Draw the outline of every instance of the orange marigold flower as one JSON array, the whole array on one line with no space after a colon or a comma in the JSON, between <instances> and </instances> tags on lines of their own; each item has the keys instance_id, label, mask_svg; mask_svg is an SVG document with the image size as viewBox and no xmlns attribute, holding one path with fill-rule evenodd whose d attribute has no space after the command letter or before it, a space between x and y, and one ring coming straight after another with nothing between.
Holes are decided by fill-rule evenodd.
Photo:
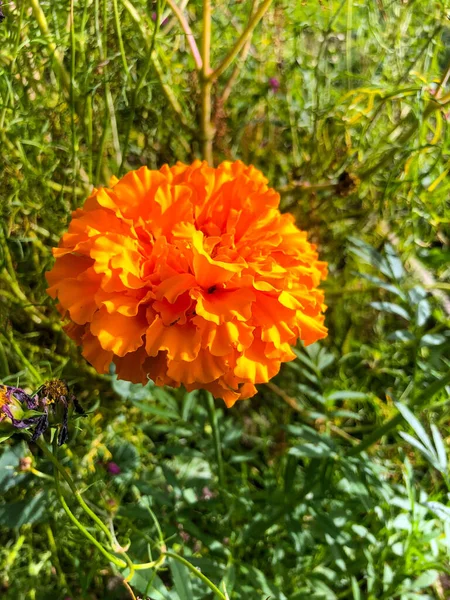
<instances>
[{"instance_id":1,"label":"orange marigold flower","mask_svg":"<svg viewBox=\"0 0 450 600\"><path fill-rule=\"evenodd\" d=\"M326 336L323 313L325 309L323 292L316 288L327 273L326 263L319 261L315 246L307 241L306 233L297 228L291 215L278 212L279 194L267 186L267 179L256 169L241 162L225 162L215 169L203 162L196 161L190 166L181 163L155 171L144 167L111 181L109 188L95 189L82 208L75 210L69 228L54 251L56 263L47 275L49 295L58 299L61 313L71 318L66 331L83 349L83 356L101 373L107 372L111 362L115 362L118 378L146 384L149 376L157 385L185 386L186 390L205 388L229 406L256 393L255 384L264 383L278 373L281 363L296 358L290 347L300 338L306 345Z\"/></svg>"}]
</instances>

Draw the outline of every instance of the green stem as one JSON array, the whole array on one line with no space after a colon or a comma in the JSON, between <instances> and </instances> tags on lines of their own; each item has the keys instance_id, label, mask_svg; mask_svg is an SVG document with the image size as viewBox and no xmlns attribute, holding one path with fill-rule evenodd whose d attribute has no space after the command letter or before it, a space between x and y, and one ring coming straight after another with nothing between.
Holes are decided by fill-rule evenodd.
<instances>
[{"instance_id":1,"label":"green stem","mask_svg":"<svg viewBox=\"0 0 450 600\"><path fill-rule=\"evenodd\" d=\"M154 49L149 55L149 59L154 68L163 92L172 109L176 114L181 124L191 135L195 132L194 128L190 125L176 96L169 84L165 81L163 69L159 60L157 51ZM122 0L123 5L140 30L142 37L147 48L151 48L152 44L149 40L144 24L138 12L129 0ZM189 152L188 146L185 151Z\"/></svg>"},{"instance_id":2,"label":"green stem","mask_svg":"<svg viewBox=\"0 0 450 600\"><path fill-rule=\"evenodd\" d=\"M207 399L207 406L213 435L214 447L218 469L218 478L220 487L224 489L225 485L224 467L222 455L220 433L218 423L217 413L215 407L214 397L209 392L205 392Z\"/></svg>"},{"instance_id":3,"label":"green stem","mask_svg":"<svg viewBox=\"0 0 450 600\"><path fill-rule=\"evenodd\" d=\"M200 83L201 103L201 132L202 154L203 159L211 166L213 166L213 150L214 128L211 121L212 111L212 101L211 97L212 89L212 82L210 79L210 57L211 35L211 0L203 0L203 30L201 51L202 55L202 67Z\"/></svg>"},{"instance_id":4,"label":"green stem","mask_svg":"<svg viewBox=\"0 0 450 600\"><path fill-rule=\"evenodd\" d=\"M74 496L82 508L96 523L106 535L111 544L114 544L113 536L108 528L86 503L82 497L81 493L79 492L70 476L56 457L47 447L45 443L42 439L38 439L36 443L43 452L46 457L51 461L54 467L62 476L68 485Z\"/></svg>"},{"instance_id":5,"label":"green stem","mask_svg":"<svg viewBox=\"0 0 450 600\"><path fill-rule=\"evenodd\" d=\"M172 11L175 15L179 22L184 32L192 54L197 70L200 71L203 65L202 62L202 58L196 43L194 35L191 29L187 20L178 6L174 0L166 0ZM158 24L158 18L157 21Z\"/></svg>"},{"instance_id":6,"label":"green stem","mask_svg":"<svg viewBox=\"0 0 450 600\"><path fill-rule=\"evenodd\" d=\"M77 528L107 559L118 567L122 569L126 567L127 563L108 552L96 538L82 525L69 508L63 496L59 480L60 470L57 466L58 460L52 461L54 468L54 475L57 497L68 517ZM50 452L47 448L45 454L49 457ZM43 445L39 444L39 445L43 450Z\"/></svg>"},{"instance_id":7,"label":"green stem","mask_svg":"<svg viewBox=\"0 0 450 600\"><path fill-rule=\"evenodd\" d=\"M131 78L130 77L130 73L126 57L123 41L120 22L120 17L117 0L113 0L113 4L115 23L116 31L118 39L120 52L124 69L126 76L127 81L130 82Z\"/></svg>"},{"instance_id":8,"label":"green stem","mask_svg":"<svg viewBox=\"0 0 450 600\"><path fill-rule=\"evenodd\" d=\"M222 74L233 62L245 44L247 40L252 34L257 25L269 8L273 0L264 0L264 1L254 15L250 19L245 29L237 41L235 45L224 60L208 77L213 81L219 78Z\"/></svg>"},{"instance_id":9,"label":"green stem","mask_svg":"<svg viewBox=\"0 0 450 600\"><path fill-rule=\"evenodd\" d=\"M124 164L127 156L129 141L131 130L134 120L139 92L146 79L152 63L152 56L154 51L156 39L159 30L160 18L160 13L161 9L159 0L158 0L156 7L156 16L155 25L152 38L148 52L147 60L140 77L133 91L130 108L122 154L122 161L119 170L119 178L123 173Z\"/></svg>"},{"instance_id":10,"label":"green stem","mask_svg":"<svg viewBox=\"0 0 450 600\"><path fill-rule=\"evenodd\" d=\"M68 91L70 91L70 78L64 66L63 59L63 55L57 47L55 43L51 38L51 35L45 15L40 5L39 0L30 0L34 16L41 32L44 38L46 39L50 52L54 57L57 70L63 86Z\"/></svg>"},{"instance_id":11,"label":"green stem","mask_svg":"<svg viewBox=\"0 0 450 600\"><path fill-rule=\"evenodd\" d=\"M227 600L226 596L220 591L218 587L213 584L204 574L188 561L180 556L171 552L166 552L164 555L175 560L181 563L200 579L214 592L216 596L222 600Z\"/></svg>"},{"instance_id":12,"label":"green stem","mask_svg":"<svg viewBox=\"0 0 450 600\"><path fill-rule=\"evenodd\" d=\"M75 207L76 199L75 189L76 185L77 161L77 153L78 149L76 133L75 116L75 77L76 55L75 35L74 12L74 0L71 0L70 5L70 32L71 54L70 81L70 101L72 145L73 176L72 195L73 204Z\"/></svg>"}]
</instances>

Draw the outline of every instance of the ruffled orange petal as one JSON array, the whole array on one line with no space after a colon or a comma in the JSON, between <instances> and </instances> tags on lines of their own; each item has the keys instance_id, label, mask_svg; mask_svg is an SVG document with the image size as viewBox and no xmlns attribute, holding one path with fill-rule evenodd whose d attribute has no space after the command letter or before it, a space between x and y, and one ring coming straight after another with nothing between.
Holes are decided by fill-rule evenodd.
<instances>
[{"instance_id":1,"label":"ruffled orange petal","mask_svg":"<svg viewBox=\"0 0 450 600\"><path fill-rule=\"evenodd\" d=\"M169 359L189 362L194 360L198 355L201 344L201 337L199 332L193 324L165 326L161 318L157 317L148 328L146 332L146 351L149 356L155 356L161 351L165 350Z\"/></svg>"},{"instance_id":2,"label":"ruffled orange petal","mask_svg":"<svg viewBox=\"0 0 450 600\"><path fill-rule=\"evenodd\" d=\"M83 349L82 354L91 365L95 368L98 373L106 373L109 371L109 367L113 359L113 352L104 350L100 344L98 339L89 331L84 334L82 338L82 343Z\"/></svg>"},{"instance_id":3,"label":"ruffled orange petal","mask_svg":"<svg viewBox=\"0 0 450 600\"><path fill-rule=\"evenodd\" d=\"M103 307L94 314L90 327L91 333L97 337L102 348L107 351L110 351L121 357L125 356L128 352L133 352L143 345L142 338L147 328L148 324L144 314L140 313L135 317L127 317L117 312L111 314Z\"/></svg>"},{"instance_id":4,"label":"ruffled orange petal","mask_svg":"<svg viewBox=\"0 0 450 600\"><path fill-rule=\"evenodd\" d=\"M173 360L168 362L168 375L176 381L189 384L196 382L204 384L209 383L221 377L226 370L226 363L222 357L216 357L206 350L200 350L196 359L190 362Z\"/></svg>"},{"instance_id":5,"label":"ruffled orange petal","mask_svg":"<svg viewBox=\"0 0 450 600\"><path fill-rule=\"evenodd\" d=\"M196 308L197 314L205 319L218 325L224 322L230 321L234 319L245 322L251 318L252 312L252 303L255 298L254 292L250 289L224 290L211 288L209 293L198 290L193 290L190 295L197 301Z\"/></svg>"}]
</instances>

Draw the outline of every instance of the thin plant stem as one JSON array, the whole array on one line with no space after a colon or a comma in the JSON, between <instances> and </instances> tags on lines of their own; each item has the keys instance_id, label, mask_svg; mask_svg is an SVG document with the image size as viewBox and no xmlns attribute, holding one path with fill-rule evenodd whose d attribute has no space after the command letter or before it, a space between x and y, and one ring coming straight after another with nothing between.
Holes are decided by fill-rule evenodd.
<instances>
[{"instance_id":1,"label":"thin plant stem","mask_svg":"<svg viewBox=\"0 0 450 600\"><path fill-rule=\"evenodd\" d=\"M129 593L132 600L137 600L131 587L126 579L125 578L122 582L125 587Z\"/></svg>"},{"instance_id":2,"label":"thin plant stem","mask_svg":"<svg viewBox=\"0 0 450 600\"><path fill-rule=\"evenodd\" d=\"M58 462L55 456L55 461L52 461L54 468L54 475L56 491L58 499L67 515L72 522L83 535L111 562L121 569L125 568L128 564L126 562L116 557L106 550L103 546L79 521L72 512L66 502L61 489L59 477L61 472L57 466ZM45 454L49 457L50 451L46 448ZM43 450L44 444L38 444ZM55 435L54 442L57 439ZM56 444L54 443L54 447L56 448Z\"/></svg>"},{"instance_id":3,"label":"thin plant stem","mask_svg":"<svg viewBox=\"0 0 450 600\"><path fill-rule=\"evenodd\" d=\"M65 587L72 597L73 594L66 580L64 571L61 567L59 559L57 546L55 540L52 529L51 529L50 525L47 525L46 530L49 544L53 557L53 559L61 587Z\"/></svg>"},{"instance_id":4,"label":"thin plant stem","mask_svg":"<svg viewBox=\"0 0 450 600\"><path fill-rule=\"evenodd\" d=\"M103 71L104 69L105 95L106 103L109 115L109 119L111 127L112 139L115 152L117 167L119 167L122 160L115 109L110 86L108 73L107 52L107 34L108 12L108 4L107 0L103 0L103 32L104 36L103 43L103 51L104 55L102 59L104 62Z\"/></svg>"},{"instance_id":5,"label":"thin plant stem","mask_svg":"<svg viewBox=\"0 0 450 600\"><path fill-rule=\"evenodd\" d=\"M201 132L202 154L203 159L212 167L214 163L213 158L213 149L214 129L211 122L212 108L212 101L211 97L212 89L212 81L210 78L210 57L211 35L211 0L203 0L203 19L202 50L202 56L203 66L201 74L201 87L200 91L201 97Z\"/></svg>"},{"instance_id":6,"label":"thin plant stem","mask_svg":"<svg viewBox=\"0 0 450 600\"><path fill-rule=\"evenodd\" d=\"M202 58L199 50L193 33L186 18L174 0L165 0L175 15L179 22L186 36L197 70L200 71L202 70L203 64Z\"/></svg>"},{"instance_id":7,"label":"thin plant stem","mask_svg":"<svg viewBox=\"0 0 450 600\"><path fill-rule=\"evenodd\" d=\"M347 0L347 13L346 36L346 59L347 81L347 86L349 90L351 87L351 77L350 77L352 66L352 42L353 20L353 0Z\"/></svg>"},{"instance_id":8,"label":"thin plant stem","mask_svg":"<svg viewBox=\"0 0 450 600\"><path fill-rule=\"evenodd\" d=\"M10 76L11 80L13 79L16 63L18 55L19 46L21 41L21 37L20 33L22 29L22 25L25 7L25 3L21 3L19 16L17 26L17 35L15 40L10 69ZM6 97L0 119L0 130L3 130L5 121L6 113L9 107L9 103L11 102L11 109L14 105L14 96L13 92L12 87L8 87Z\"/></svg>"},{"instance_id":9,"label":"thin plant stem","mask_svg":"<svg viewBox=\"0 0 450 600\"><path fill-rule=\"evenodd\" d=\"M111 562L122 569L126 567L127 563L109 553L87 530L78 520L73 513L72 513L65 500L60 489L59 478L57 471L55 471L55 478L57 494L58 499L67 515L72 522L87 539Z\"/></svg>"},{"instance_id":10,"label":"thin plant stem","mask_svg":"<svg viewBox=\"0 0 450 600\"><path fill-rule=\"evenodd\" d=\"M72 144L72 165L73 171L72 175L73 179L72 190L72 198L74 206L76 202L76 196L75 189L76 185L77 163L77 149L78 151L77 143L75 119L75 77L76 55L75 35L74 12L74 0L70 0L70 45L71 49L70 78L70 104Z\"/></svg>"},{"instance_id":11,"label":"thin plant stem","mask_svg":"<svg viewBox=\"0 0 450 600\"><path fill-rule=\"evenodd\" d=\"M160 1L158 0L156 7L156 16L155 25L145 66L139 79L133 91L131 102L130 112L127 124L122 154L122 161L119 170L119 177L122 175L128 149L130 135L135 115L138 95L150 69L152 62L152 53L153 55L157 35L160 25Z\"/></svg>"},{"instance_id":12,"label":"thin plant stem","mask_svg":"<svg viewBox=\"0 0 450 600\"><path fill-rule=\"evenodd\" d=\"M131 80L130 73L126 57L123 41L121 29L120 18L117 0L113 0L113 5L115 24L116 30L119 46L121 56L124 69L128 82Z\"/></svg>"},{"instance_id":13,"label":"thin plant stem","mask_svg":"<svg viewBox=\"0 0 450 600\"><path fill-rule=\"evenodd\" d=\"M158 57L157 51L153 47L153 51L149 51L149 60L154 68L163 92L170 106L177 116L181 124L189 133L194 134L194 128L190 125L176 96L175 93L169 84L164 80L164 72ZM138 12L129 0L122 0L123 5L139 28L145 44L148 49L152 48L152 43L149 41L145 27ZM190 151L189 147L185 147L186 151ZM145 76L143 80L145 82Z\"/></svg>"},{"instance_id":14,"label":"thin plant stem","mask_svg":"<svg viewBox=\"0 0 450 600\"><path fill-rule=\"evenodd\" d=\"M224 467L222 455L220 434L217 415L214 399L211 393L205 391L209 416L212 429L215 453L218 470L218 476L219 484L222 489L225 487L225 482Z\"/></svg>"},{"instance_id":15,"label":"thin plant stem","mask_svg":"<svg viewBox=\"0 0 450 600\"><path fill-rule=\"evenodd\" d=\"M51 38L51 35L45 15L40 5L39 0L30 0L31 5L35 19L42 34L47 42L49 50L55 61L57 71L63 86L66 91L70 91L70 78L64 66L63 59L63 55Z\"/></svg>"},{"instance_id":16,"label":"thin plant stem","mask_svg":"<svg viewBox=\"0 0 450 600\"><path fill-rule=\"evenodd\" d=\"M229 79L224 88L221 95L221 101L224 105L226 103L231 93L233 87L237 80L242 69L245 64L248 54L250 50L252 39L250 35L245 43L241 54L237 61L232 74ZM254 11L255 5L255 0L252 0L251 14L252 16Z\"/></svg>"},{"instance_id":17,"label":"thin plant stem","mask_svg":"<svg viewBox=\"0 0 450 600\"><path fill-rule=\"evenodd\" d=\"M87 515L93 519L100 528L106 535L109 541L113 544L113 538L111 532L105 524L90 508L83 499L81 493L79 492L70 476L54 454L48 449L45 443L42 439L38 439L36 442L39 447L47 458L51 461L54 467L62 476L68 485L75 498Z\"/></svg>"},{"instance_id":18,"label":"thin plant stem","mask_svg":"<svg viewBox=\"0 0 450 600\"><path fill-rule=\"evenodd\" d=\"M271 5L273 0L265 0L250 19L246 27L234 46L222 63L212 72L210 73L209 78L213 81L217 80L222 74L231 65L242 49L258 24Z\"/></svg>"}]
</instances>

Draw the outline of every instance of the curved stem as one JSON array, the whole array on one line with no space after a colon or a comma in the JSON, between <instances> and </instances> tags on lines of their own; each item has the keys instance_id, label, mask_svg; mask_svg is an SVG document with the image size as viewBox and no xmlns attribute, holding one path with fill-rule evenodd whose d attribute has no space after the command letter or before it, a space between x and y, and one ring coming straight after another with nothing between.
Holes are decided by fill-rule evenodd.
<instances>
[{"instance_id":1,"label":"curved stem","mask_svg":"<svg viewBox=\"0 0 450 600\"><path fill-rule=\"evenodd\" d=\"M224 593L220 591L218 587L213 584L204 574L188 561L180 556L174 553L170 552L166 552L165 555L176 560L182 564L187 568L195 575L200 579L214 592L216 596L222 600L227 600L227 599Z\"/></svg>"},{"instance_id":2,"label":"curved stem","mask_svg":"<svg viewBox=\"0 0 450 600\"><path fill-rule=\"evenodd\" d=\"M258 24L272 3L272 0L264 0L260 7L250 19L245 29L237 41L235 45L224 60L209 76L210 80L213 81L219 78L226 69L231 65L242 49Z\"/></svg>"},{"instance_id":3,"label":"curved stem","mask_svg":"<svg viewBox=\"0 0 450 600\"><path fill-rule=\"evenodd\" d=\"M56 491L58 499L67 515L72 522L87 539L111 562L120 568L125 568L128 564L126 562L114 556L105 549L100 542L99 543L79 521L72 512L65 501L61 488L59 479L60 471L57 466L56 462L52 461L54 468L54 475Z\"/></svg>"},{"instance_id":4,"label":"curved stem","mask_svg":"<svg viewBox=\"0 0 450 600\"><path fill-rule=\"evenodd\" d=\"M92 510L86 503L82 497L81 493L79 492L70 476L56 457L47 447L42 439L38 439L36 442L45 455L52 463L55 469L61 474L83 510L91 517L107 536L108 540L114 545L114 541L111 532L105 524Z\"/></svg>"},{"instance_id":5,"label":"curved stem","mask_svg":"<svg viewBox=\"0 0 450 600\"><path fill-rule=\"evenodd\" d=\"M125 552L123 553L125 561L108 552L102 545L82 524L72 512L67 503L62 492L60 481L61 474L76 497L81 506L95 521L107 535L109 540L112 541L113 537L111 533L92 510L87 505L76 488L74 483L57 458L47 447L43 441L40 439L36 442L47 458L52 462L54 470L54 478L57 497L70 520L83 535L87 539L112 563L121 569L128 567L130 572L123 582L132 597L135 598L132 590L128 582L132 579L136 570L157 569L163 565L167 557L176 560L188 568L193 574L199 578L222 600L227 600L227 597L221 592L217 586L213 583L194 566L185 559L172 552L167 552L163 543L162 546L162 551L158 559L147 563L134 564ZM54 440L54 453L57 449L57 438L55 435ZM164 538L157 523L158 532L161 540ZM157 524L156 517L151 513Z\"/></svg>"},{"instance_id":6,"label":"curved stem","mask_svg":"<svg viewBox=\"0 0 450 600\"><path fill-rule=\"evenodd\" d=\"M192 31L187 20L178 6L174 0L166 0L167 4L168 4L178 20L186 36L197 70L202 70L203 66L203 61Z\"/></svg>"}]
</instances>

